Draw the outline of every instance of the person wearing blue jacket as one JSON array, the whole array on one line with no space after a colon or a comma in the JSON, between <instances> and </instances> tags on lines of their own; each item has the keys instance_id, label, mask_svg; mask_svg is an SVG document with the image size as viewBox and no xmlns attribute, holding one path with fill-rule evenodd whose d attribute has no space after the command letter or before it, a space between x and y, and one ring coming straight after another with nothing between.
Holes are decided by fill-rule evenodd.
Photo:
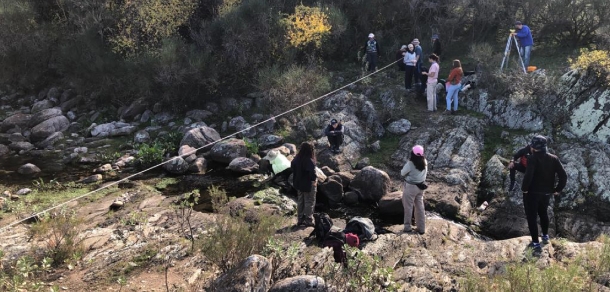
<instances>
[{"instance_id":1,"label":"person wearing blue jacket","mask_svg":"<svg viewBox=\"0 0 610 292\"><path fill-rule=\"evenodd\" d=\"M515 21L516 32L511 34L515 36L519 39L520 52L525 68L529 67L531 52L533 45L533 39L530 28L526 25L523 25L521 21Z\"/></svg>"}]
</instances>

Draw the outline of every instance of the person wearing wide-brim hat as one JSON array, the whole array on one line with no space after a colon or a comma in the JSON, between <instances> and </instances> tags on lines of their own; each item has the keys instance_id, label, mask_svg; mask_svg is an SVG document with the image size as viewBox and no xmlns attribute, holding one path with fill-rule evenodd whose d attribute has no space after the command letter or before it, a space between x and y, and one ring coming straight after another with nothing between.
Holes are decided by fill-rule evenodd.
<instances>
[{"instance_id":1,"label":"person wearing wide-brim hat","mask_svg":"<svg viewBox=\"0 0 610 292\"><path fill-rule=\"evenodd\" d=\"M271 168L271 172L273 173L272 177L267 180L275 183L275 179L279 177L287 180L290 175L292 171L290 167L291 163L287 158L287 157L282 154L276 149L271 149L263 159L264 160L268 160Z\"/></svg>"}]
</instances>

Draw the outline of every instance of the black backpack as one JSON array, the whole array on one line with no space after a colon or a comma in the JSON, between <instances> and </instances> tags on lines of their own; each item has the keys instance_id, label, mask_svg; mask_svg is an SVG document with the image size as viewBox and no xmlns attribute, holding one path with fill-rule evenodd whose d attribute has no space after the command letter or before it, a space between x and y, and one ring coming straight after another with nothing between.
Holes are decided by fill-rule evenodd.
<instances>
[{"instance_id":1,"label":"black backpack","mask_svg":"<svg viewBox=\"0 0 610 292\"><path fill-rule=\"evenodd\" d=\"M341 232L329 232L324 240L322 244L323 247L331 247L333 250L333 256L336 263L342 263L347 267L347 258L346 251L344 247L346 240L345 233Z\"/></svg>"},{"instance_id":2,"label":"black backpack","mask_svg":"<svg viewBox=\"0 0 610 292\"><path fill-rule=\"evenodd\" d=\"M328 235L333 224L332 220L328 214L324 213L314 213L313 218L314 216L314 222L315 224L313 232L312 230L312 235L315 235L316 238L320 244L322 244Z\"/></svg>"}]
</instances>

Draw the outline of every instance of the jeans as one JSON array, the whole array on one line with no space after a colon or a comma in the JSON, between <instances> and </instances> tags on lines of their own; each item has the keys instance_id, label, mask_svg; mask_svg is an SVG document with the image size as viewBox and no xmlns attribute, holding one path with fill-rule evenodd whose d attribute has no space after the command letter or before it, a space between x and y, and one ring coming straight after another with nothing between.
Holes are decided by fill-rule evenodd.
<instances>
[{"instance_id":1,"label":"jeans","mask_svg":"<svg viewBox=\"0 0 610 292\"><path fill-rule=\"evenodd\" d=\"M458 98L459 92L461 85L459 84L455 84L457 85L449 85L446 98L447 110L451 110L451 104L453 100L453 108L456 112L458 108Z\"/></svg>"},{"instance_id":2,"label":"jeans","mask_svg":"<svg viewBox=\"0 0 610 292\"><path fill-rule=\"evenodd\" d=\"M528 68L530 62L530 58L532 47L533 46L527 46L523 47L520 47L520 49L521 57L523 58L523 62L526 69L527 71L527 66Z\"/></svg>"},{"instance_id":3,"label":"jeans","mask_svg":"<svg viewBox=\"0 0 610 292\"><path fill-rule=\"evenodd\" d=\"M539 243L538 230L537 217L540 216L540 223L543 235L548 235L549 224L548 209L550 198L553 194L529 193L525 193L523 196L524 207L527 219L529 231L533 242L535 243Z\"/></svg>"},{"instance_id":4,"label":"jeans","mask_svg":"<svg viewBox=\"0 0 610 292\"><path fill-rule=\"evenodd\" d=\"M368 71L373 72L376 70L377 66L378 55L377 52L367 52L367 60L369 64Z\"/></svg>"},{"instance_id":5,"label":"jeans","mask_svg":"<svg viewBox=\"0 0 610 292\"><path fill-rule=\"evenodd\" d=\"M415 185L410 184L405 182L403 188L403 192L402 199L404 215L404 231L411 231L411 220L414 209L415 213L415 219L417 227L417 231L421 233L425 233L425 210L424 206L423 197L424 191L420 189Z\"/></svg>"}]
</instances>

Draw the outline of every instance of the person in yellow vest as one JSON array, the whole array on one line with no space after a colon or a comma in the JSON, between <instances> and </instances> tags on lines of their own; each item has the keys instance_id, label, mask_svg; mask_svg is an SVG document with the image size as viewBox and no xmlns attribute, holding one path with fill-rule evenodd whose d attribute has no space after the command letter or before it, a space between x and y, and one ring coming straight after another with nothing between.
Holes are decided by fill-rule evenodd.
<instances>
[{"instance_id":1,"label":"person in yellow vest","mask_svg":"<svg viewBox=\"0 0 610 292\"><path fill-rule=\"evenodd\" d=\"M292 173L291 166L291 162L282 154L276 149L271 149L263 159L268 160L270 164L271 171L273 174L271 178L267 180L273 183L277 183L275 181L278 177L284 179L282 180L287 180Z\"/></svg>"}]
</instances>

